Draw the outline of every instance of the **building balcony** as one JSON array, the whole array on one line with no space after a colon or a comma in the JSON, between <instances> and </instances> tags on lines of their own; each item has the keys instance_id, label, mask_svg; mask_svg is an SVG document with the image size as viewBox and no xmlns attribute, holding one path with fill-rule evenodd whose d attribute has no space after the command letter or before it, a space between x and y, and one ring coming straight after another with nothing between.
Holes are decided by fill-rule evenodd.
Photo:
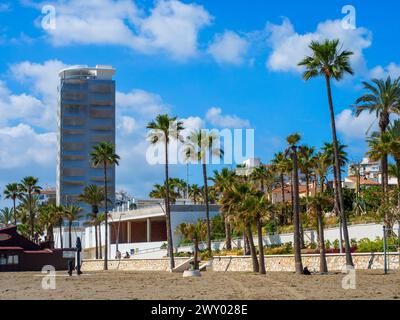
<instances>
[{"instance_id":1,"label":"building balcony","mask_svg":"<svg viewBox=\"0 0 400 320\"><path fill-rule=\"evenodd\" d=\"M86 161L87 157L82 155L66 155L64 154L62 158L64 162L65 163L69 161Z\"/></svg>"},{"instance_id":2,"label":"building balcony","mask_svg":"<svg viewBox=\"0 0 400 320\"><path fill-rule=\"evenodd\" d=\"M84 151L86 147L86 144L81 142L65 142L65 140L62 147L62 151Z\"/></svg>"},{"instance_id":3,"label":"building balcony","mask_svg":"<svg viewBox=\"0 0 400 320\"><path fill-rule=\"evenodd\" d=\"M90 118L99 119L113 119L115 116L115 111L113 110L95 110L91 109L89 113Z\"/></svg>"},{"instance_id":4,"label":"building balcony","mask_svg":"<svg viewBox=\"0 0 400 320\"><path fill-rule=\"evenodd\" d=\"M85 125L86 123L86 119L81 117L64 117L63 120L63 126L64 128L69 127L81 127Z\"/></svg>"}]
</instances>

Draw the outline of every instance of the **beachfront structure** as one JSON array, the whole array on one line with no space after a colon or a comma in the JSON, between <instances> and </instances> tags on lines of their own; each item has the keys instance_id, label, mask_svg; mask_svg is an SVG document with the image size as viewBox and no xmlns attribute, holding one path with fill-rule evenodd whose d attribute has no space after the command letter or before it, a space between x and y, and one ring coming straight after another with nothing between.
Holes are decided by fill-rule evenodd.
<instances>
[{"instance_id":1,"label":"beachfront structure","mask_svg":"<svg viewBox=\"0 0 400 320\"><path fill-rule=\"evenodd\" d=\"M37 244L19 234L16 226L8 226L10 227L0 228L0 272L31 271L41 271L44 266L51 266L58 270L67 270L68 261L71 260L74 266L75 256L75 252L72 250L64 250L68 252L61 250L52 248L52 244L48 242Z\"/></svg>"},{"instance_id":2,"label":"beachfront structure","mask_svg":"<svg viewBox=\"0 0 400 320\"><path fill-rule=\"evenodd\" d=\"M104 66L98 65L93 68L86 66L75 66L64 69L59 72L60 83L59 88L59 100L57 114L58 133L57 140L58 144L57 165L56 198L58 205L64 205L77 204L77 198L82 192L84 187L91 184L104 185L103 169L94 167L90 160L90 153L95 145L104 142L115 144L115 82L113 78L115 71L111 66ZM109 179L108 184L110 199L114 203L115 185L115 166L108 168ZM84 204L79 203L87 212L91 209Z\"/></svg>"},{"instance_id":3,"label":"beachfront structure","mask_svg":"<svg viewBox=\"0 0 400 320\"><path fill-rule=\"evenodd\" d=\"M165 208L163 202L157 203L153 203L135 210L124 210L112 212L109 221L109 229L110 259L115 258L117 250L124 254L128 252L132 258L161 258L167 255L166 245L167 241L166 221ZM175 232L177 226L183 223L195 223L200 219L205 219L205 205L191 205L171 204L171 223L173 243L176 249L179 245L181 240L181 236ZM87 227L84 236L84 250L86 258L95 257L95 234L94 227ZM210 218L214 217L219 214L220 205L210 205ZM102 242L102 246L104 246L104 223L101 227Z\"/></svg>"}]
</instances>

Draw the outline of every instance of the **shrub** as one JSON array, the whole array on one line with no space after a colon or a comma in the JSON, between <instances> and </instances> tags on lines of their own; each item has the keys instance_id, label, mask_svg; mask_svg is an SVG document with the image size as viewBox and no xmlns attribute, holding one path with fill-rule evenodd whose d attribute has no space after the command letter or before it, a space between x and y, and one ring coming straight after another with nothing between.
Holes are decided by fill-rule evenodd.
<instances>
[{"instance_id":1,"label":"shrub","mask_svg":"<svg viewBox=\"0 0 400 320\"><path fill-rule=\"evenodd\" d=\"M327 250L331 249L332 243L328 240L326 241L325 242L325 247Z\"/></svg>"},{"instance_id":2,"label":"shrub","mask_svg":"<svg viewBox=\"0 0 400 320\"><path fill-rule=\"evenodd\" d=\"M340 248L340 244L338 239L336 239L333 243L334 250L335 249L339 249Z\"/></svg>"}]
</instances>

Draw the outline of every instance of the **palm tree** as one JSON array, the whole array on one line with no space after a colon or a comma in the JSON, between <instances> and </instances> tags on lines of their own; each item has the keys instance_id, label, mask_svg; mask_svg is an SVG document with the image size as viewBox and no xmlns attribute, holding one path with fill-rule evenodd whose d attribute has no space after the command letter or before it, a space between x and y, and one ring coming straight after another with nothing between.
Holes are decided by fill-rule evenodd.
<instances>
[{"instance_id":1,"label":"palm tree","mask_svg":"<svg viewBox=\"0 0 400 320\"><path fill-rule=\"evenodd\" d=\"M22 199L21 198L22 194L18 185L18 183L9 183L11 184L7 184L3 193L4 193L5 199L9 199L13 201L14 224L15 225L17 225L17 219L16 200Z\"/></svg>"},{"instance_id":2,"label":"palm tree","mask_svg":"<svg viewBox=\"0 0 400 320\"><path fill-rule=\"evenodd\" d=\"M185 196L186 189L187 191L187 186L186 182L182 179L176 178L171 178L170 181L170 183L175 190L176 188L176 191L178 195L179 198L184 199L186 195ZM163 199L165 198L164 196Z\"/></svg>"},{"instance_id":3,"label":"palm tree","mask_svg":"<svg viewBox=\"0 0 400 320\"><path fill-rule=\"evenodd\" d=\"M306 199L305 197L306 205L306 216L308 212L308 199L310 195L310 184L311 172L314 165L313 161L313 157L315 153L315 148L307 146L308 145L304 145L299 148L299 158L298 165L300 170L305 177L306 183ZM304 248L305 246L304 235L303 220L304 220L302 216L300 216L301 242L301 247Z\"/></svg>"},{"instance_id":4,"label":"palm tree","mask_svg":"<svg viewBox=\"0 0 400 320\"><path fill-rule=\"evenodd\" d=\"M334 179L334 187L335 205L334 207L336 215L340 217L340 207L339 209L340 201L338 191L338 186L337 182L338 182L335 162L335 158L334 147L332 143L326 142L325 142L322 148L323 151L327 156L333 169ZM348 161L346 149L348 146L340 143L340 141L338 141L338 147L339 161L341 168L345 167Z\"/></svg>"},{"instance_id":5,"label":"palm tree","mask_svg":"<svg viewBox=\"0 0 400 320\"><path fill-rule=\"evenodd\" d=\"M304 145L299 148L300 153L299 154L299 168L304 175L306 180L306 189L307 197L311 196L310 195L310 178L311 172L314 166L314 161L315 149L314 147L310 147L306 145Z\"/></svg>"},{"instance_id":6,"label":"palm tree","mask_svg":"<svg viewBox=\"0 0 400 320\"><path fill-rule=\"evenodd\" d=\"M158 115L154 121L150 122L147 126L150 131L148 137L149 140L152 145L155 145L159 143L163 143L165 150L165 184L166 194L165 198L166 220L167 234L168 250L168 254L170 258L170 265L171 271L175 267L172 238L171 219L170 205L169 192L170 189L169 184L169 178L168 165L169 161L168 150L171 139L175 139L179 141L184 141L180 134L180 132L184 129L183 122L177 120L177 117L170 118L168 115Z\"/></svg>"},{"instance_id":7,"label":"palm tree","mask_svg":"<svg viewBox=\"0 0 400 320\"><path fill-rule=\"evenodd\" d=\"M13 209L11 209L7 207L6 207L0 210L0 224L4 224L7 228L9 226L13 218L13 216L16 216L13 213Z\"/></svg>"},{"instance_id":8,"label":"palm tree","mask_svg":"<svg viewBox=\"0 0 400 320\"><path fill-rule=\"evenodd\" d=\"M320 152L314 156L314 162L315 165L314 170L316 177L317 183L319 180L319 190L320 191L316 190L314 197L309 200L310 201L309 206L310 204L311 215L316 218L317 222L318 235L320 255L320 272L326 273L328 270L326 260L325 248L324 233L323 208L331 203L330 199L324 195L325 190L324 189L325 182L329 169L331 166L331 160L328 154ZM318 189L317 185L316 189Z\"/></svg>"},{"instance_id":9,"label":"palm tree","mask_svg":"<svg viewBox=\"0 0 400 320\"><path fill-rule=\"evenodd\" d=\"M400 208L400 166L396 164L389 164L389 166L388 170L389 176L394 177L397 179L397 198L398 208Z\"/></svg>"},{"instance_id":10,"label":"palm tree","mask_svg":"<svg viewBox=\"0 0 400 320\"><path fill-rule=\"evenodd\" d=\"M312 55L304 58L298 65L306 68L302 78L306 81L316 77L321 76L325 78L329 106L331 127L332 131L332 141L334 150L334 154L336 175L336 180L335 185L337 186L338 198L337 208L339 208L343 226L343 231L345 240L346 254L346 264L352 266L353 264L350 248L350 242L347 225L347 219L345 215L342 189L341 170L335 120L335 115L331 87L331 79L339 81L347 74L353 75L354 73L350 65L350 58L354 52L339 50L339 40L327 40L321 43L313 40L309 46L312 51Z\"/></svg>"},{"instance_id":11,"label":"palm tree","mask_svg":"<svg viewBox=\"0 0 400 320\"><path fill-rule=\"evenodd\" d=\"M31 234L31 238L33 241L35 234L35 229L34 231L35 221L35 214L32 209L32 196L35 194L40 194L40 193L42 189L38 184L39 179L31 176L28 176L23 179L19 185L19 189L21 193L25 194L27 196L28 204L28 209L30 221Z\"/></svg>"},{"instance_id":12,"label":"palm tree","mask_svg":"<svg viewBox=\"0 0 400 320\"><path fill-rule=\"evenodd\" d=\"M54 227L58 222L56 214L56 211L52 208L54 208L54 205L48 204L50 205L44 205L39 208L39 213L38 220L39 224L46 230L47 239L53 246L54 242Z\"/></svg>"},{"instance_id":13,"label":"palm tree","mask_svg":"<svg viewBox=\"0 0 400 320\"><path fill-rule=\"evenodd\" d=\"M66 211L65 207L61 205L59 206L55 206L54 204L51 209L52 211L53 209L53 213L58 224L60 236L60 248L62 249L64 248L63 239L63 224L66 213Z\"/></svg>"},{"instance_id":14,"label":"palm tree","mask_svg":"<svg viewBox=\"0 0 400 320\"><path fill-rule=\"evenodd\" d=\"M282 201L282 205L283 203L281 210L282 219L287 216L287 210L285 198L285 174L287 173L290 166L290 162L284 154L284 153L280 152L280 153L275 154L274 158L272 161L273 170L280 176L281 193Z\"/></svg>"},{"instance_id":15,"label":"palm tree","mask_svg":"<svg viewBox=\"0 0 400 320\"><path fill-rule=\"evenodd\" d=\"M314 157L314 165L313 172L315 173L316 179L317 180L319 180L320 187L322 194L324 191L324 187L326 178L328 173L331 166L331 160L328 154L324 152L318 152Z\"/></svg>"},{"instance_id":16,"label":"palm tree","mask_svg":"<svg viewBox=\"0 0 400 320\"><path fill-rule=\"evenodd\" d=\"M165 185L154 184L154 189L149 193L149 197L153 199L165 199L166 195ZM171 182L171 178L170 180L169 187L169 195L170 203L175 203L177 198L179 198L180 194L175 190L174 186Z\"/></svg>"},{"instance_id":17,"label":"palm tree","mask_svg":"<svg viewBox=\"0 0 400 320\"><path fill-rule=\"evenodd\" d=\"M65 217L66 218L68 222L69 242L69 248L72 248L72 226L73 222L79 220L81 217L80 213L82 212L82 208L74 205L71 205L66 208Z\"/></svg>"},{"instance_id":18,"label":"palm tree","mask_svg":"<svg viewBox=\"0 0 400 320\"><path fill-rule=\"evenodd\" d=\"M267 218L271 218L274 212L274 207L270 201L268 200L266 195L262 192L255 192L252 201L254 205L250 205L250 208L253 208L253 212L252 212L255 217L257 228L258 239L259 257L259 262L260 268L259 270L260 274L266 274L265 263L264 250L264 246L262 228L263 219Z\"/></svg>"},{"instance_id":19,"label":"palm tree","mask_svg":"<svg viewBox=\"0 0 400 320\"><path fill-rule=\"evenodd\" d=\"M91 206L91 214L87 215L91 218L91 221L97 221L97 216L99 212L99 208L104 201L104 195L105 193L102 187L93 184L85 187L82 194L78 196L78 200L86 203ZM98 224L93 224L95 231L95 243L96 251L95 255L96 259L99 259L98 233Z\"/></svg>"},{"instance_id":20,"label":"palm tree","mask_svg":"<svg viewBox=\"0 0 400 320\"><path fill-rule=\"evenodd\" d=\"M208 132L205 130L194 130L187 138L186 147L184 151L185 158L202 164L203 177L204 185L204 197L205 203L206 213L208 244L208 251L210 256L212 255L211 238L211 225L209 215L209 201L207 177L207 162L210 156L212 157L214 156L222 158L224 153L223 149L216 145L216 143L219 139L219 137L216 133L212 132Z\"/></svg>"},{"instance_id":21,"label":"palm tree","mask_svg":"<svg viewBox=\"0 0 400 320\"><path fill-rule=\"evenodd\" d=\"M98 145L94 147L90 155L93 165L96 167L102 166L104 174L104 198L107 201L104 201L105 215L105 238L104 261L104 270L108 270L108 202L107 204L108 195L107 180L108 182L107 171L108 167L112 166L119 165L119 161L120 157L115 153L115 146L107 142L103 142Z\"/></svg>"},{"instance_id":22,"label":"palm tree","mask_svg":"<svg viewBox=\"0 0 400 320\"><path fill-rule=\"evenodd\" d=\"M391 151L393 141L390 132L385 131L381 133L377 132L372 133L371 137L367 139L368 144L369 146L369 150L367 154L370 159L374 161L381 161L382 165L382 180L387 180L382 185L382 189L384 196L384 201L387 202L388 200L388 171L387 162L385 170L383 170L384 165L383 164L387 159L388 155Z\"/></svg>"},{"instance_id":23,"label":"palm tree","mask_svg":"<svg viewBox=\"0 0 400 320\"><path fill-rule=\"evenodd\" d=\"M391 140L390 147L390 153L393 157L395 161L395 165L389 165L388 172L389 176L396 177L398 181L398 206L400 209L400 171L399 173L400 167L400 120L396 120L391 124L390 124L388 132L389 132Z\"/></svg>"},{"instance_id":24,"label":"palm tree","mask_svg":"<svg viewBox=\"0 0 400 320\"><path fill-rule=\"evenodd\" d=\"M310 207L311 215L316 218L317 222L318 234L318 245L320 253L320 273L327 273L328 271L326 256L325 242L324 233L324 213L323 208L327 206L331 203L331 199L321 193L319 193L314 196L310 198L309 203Z\"/></svg>"},{"instance_id":25,"label":"palm tree","mask_svg":"<svg viewBox=\"0 0 400 320\"><path fill-rule=\"evenodd\" d=\"M257 252L255 247L252 233L251 226L255 221L255 207L254 192L251 188L249 182L239 180L230 188L224 193L224 201L225 205L230 205L232 208L233 218L236 224L244 226L244 232L247 237L249 244L253 267L253 272L259 272L260 268L259 263L257 257Z\"/></svg>"},{"instance_id":26,"label":"palm tree","mask_svg":"<svg viewBox=\"0 0 400 320\"><path fill-rule=\"evenodd\" d=\"M390 115L393 113L400 114L400 78L393 81L390 76L386 80L380 79L372 79L370 83L365 81L363 84L364 88L367 92L356 100L356 106L355 113L357 117L365 111L372 113L376 113L376 116L379 120L379 126L381 134L385 133L390 123ZM381 162L382 168L382 188L386 198L387 195L388 187L388 154L382 154Z\"/></svg>"},{"instance_id":27,"label":"palm tree","mask_svg":"<svg viewBox=\"0 0 400 320\"><path fill-rule=\"evenodd\" d=\"M293 207L294 211L293 213L294 235L294 245L295 261L296 273L303 274L303 269L301 255L301 250L300 235L301 237L300 228L300 209L299 188L298 165L298 148L297 144L301 138L299 134L294 134L287 137L287 142L289 146L287 153L291 156L293 168L292 171L293 199Z\"/></svg>"},{"instance_id":28,"label":"palm tree","mask_svg":"<svg viewBox=\"0 0 400 320\"><path fill-rule=\"evenodd\" d=\"M197 270L199 269L198 252L199 254L199 244L200 240L204 238L206 236L207 232L206 224L201 220L199 220L196 224L184 223L180 224L176 229L176 233L180 234L185 240L190 241L194 243L194 269Z\"/></svg>"},{"instance_id":29,"label":"palm tree","mask_svg":"<svg viewBox=\"0 0 400 320\"><path fill-rule=\"evenodd\" d=\"M219 196L219 202L221 199L221 195L234 183L235 179L235 172L227 168L223 168L220 173L216 169L214 172L214 177L208 178L214 183L214 187ZM231 228L229 220L229 207L221 206L221 212L224 218L225 230L225 242L227 250L232 250L232 245Z\"/></svg>"},{"instance_id":30,"label":"palm tree","mask_svg":"<svg viewBox=\"0 0 400 320\"><path fill-rule=\"evenodd\" d=\"M192 184L189 188L189 195L190 199L192 199L194 204L196 204L200 201L202 201L203 195L203 191L201 187L196 184Z\"/></svg>"}]
</instances>

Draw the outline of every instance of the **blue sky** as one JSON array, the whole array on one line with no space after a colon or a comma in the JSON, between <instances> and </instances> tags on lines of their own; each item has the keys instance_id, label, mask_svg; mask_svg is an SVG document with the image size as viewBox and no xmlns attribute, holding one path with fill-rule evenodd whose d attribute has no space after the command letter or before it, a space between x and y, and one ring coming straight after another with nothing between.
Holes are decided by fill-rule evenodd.
<instances>
[{"instance_id":1,"label":"blue sky","mask_svg":"<svg viewBox=\"0 0 400 320\"><path fill-rule=\"evenodd\" d=\"M99 64L113 65L117 70L117 121L118 129L117 148L122 160L117 172L119 187L138 197L145 197L153 184L162 182L163 166L150 167L145 160L144 151L147 147L145 126L157 113L164 112L179 116L189 128L255 128L255 154L266 162L285 146L284 138L295 131L303 134L303 142L317 147L331 138L326 93L323 80L316 80L306 83L301 79L301 71L295 64L308 52L307 45L311 39L340 38L345 48L355 52L352 63L357 75L333 86L339 133L342 141L348 144L351 158L360 158L365 151L365 133L375 117L367 114L355 120L350 108L357 97L362 94L361 81L375 77L400 76L399 45L397 39L399 28L397 21L400 4L394 0L372 1L270 1L260 0L150 1L144 0L50 1L44 2L26 1L1 1L0 9L0 188L29 174L37 175L44 185L55 186L56 127L55 114L58 69L69 65L86 64L92 66ZM56 10L54 31L43 29L41 22L46 15L41 12L45 4L52 4ZM355 8L356 29L344 28L342 7L349 4ZM200 168L191 165L191 182L200 182ZM181 166L172 166L172 174L184 178L186 170Z\"/></svg>"}]
</instances>

